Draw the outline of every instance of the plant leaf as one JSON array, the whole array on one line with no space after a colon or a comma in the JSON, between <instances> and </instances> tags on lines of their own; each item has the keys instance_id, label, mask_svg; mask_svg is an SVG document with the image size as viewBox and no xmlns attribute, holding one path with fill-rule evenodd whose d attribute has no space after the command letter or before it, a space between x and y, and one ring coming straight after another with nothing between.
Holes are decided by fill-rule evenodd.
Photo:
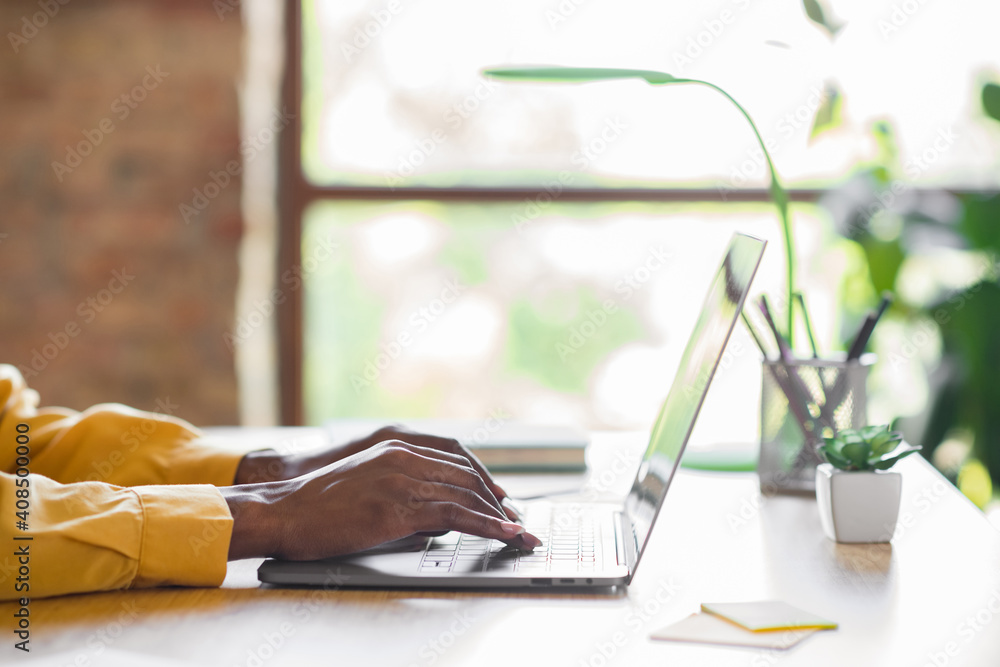
<instances>
[{"instance_id":1,"label":"plant leaf","mask_svg":"<svg viewBox=\"0 0 1000 667\"><path fill-rule=\"evenodd\" d=\"M989 82L983 86L982 93L982 102L985 113L995 120L1000 121L1000 84Z\"/></svg>"},{"instance_id":2,"label":"plant leaf","mask_svg":"<svg viewBox=\"0 0 1000 667\"><path fill-rule=\"evenodd\" d=\"M898 446L902 438L894 441L894 446L876 457L879 459L884 460L893 457L903 451L918 451L922 448L919 446L913 446L908 444L901 447Z\"/></svg>"},{"instance_id":3,"label":"plant leaf","mask_svg":"<svg viewBox=\"0 0 1000 667\"><path fill-rule=\"evenodd\" d=\"M842 450L843 456L850 460L856 467L863 469L868 468L868 459L870 452L870 447L867 442L851 442L845 445Z\"/></svg>"},{"instance_id":4,"label":"plant leaf","mask_svg":"<svg viewBox=\"0 0 1000 667\"><path fill-rule=\"evenodd\" d=\"M829 17L824 8L821 0L803 0L803 4L806 14L812 21L826 30L831 38L835 37L842 28L843 24Z\"/></svg>"},{"instance_id":5,"label":"plant leaf","mask_svg":"<svg viewBox=\"0 0 1000 667\"><path fill-rule=\"evenodd\" d=\"M903 434L896 432L891 432L882 434L872 441L872 453L874 456L881 457L895 450L903 439Z\"/></svg>"},{"instance_id":6,"label":"plant leaf","mask_svg":"<svg viewBox=\"0 0 1000 667\"><path fill-rule=\"evenodd\" d=\"M535 67L499 67L482 70L484 75L495 78L515 80L545 82L590 82L594 81L639 78L651 84L662 84L688 81L675 77L668 73L658 71L637 69L550 66L539 66Z\"/></svg>"},{"instance_id":7,"label":"plant leaf","mask_svg":"<svg viewBox=\"0 0 1000 667\"><path fill-rule=\"evenodd\" d=\"M888 428L888 425L874 425L872 426L867 426L861 429L860 432L861 437L867 441L871 442L880 434L887 432Z\"/></svg>"},{"instance_id":8,"label":"plant leaf","mask_svg":"<svg viewBox=\"0 0 1000 667\"><path fill-rule=\"evenodd\" d=\"M784 237L786 282L789 305L795 292L795 256L792 223L788 208L789 196L781 184L765 142L749 113L727 92L717 85L704 80L679 78L667 73L658 71L635 69L566 67L556 66L522 66L518 67L496 67L483 70L482 75L495 78L528 81L569 82L583 82L632 78L640 78L651 84L683 83L704 85L713 89L725 97L739 110L751 127L765 157L770 175L770 195L778 211ZM794 309L787 307L787 342L793 347L794 319Z\"/></svg>"},{"instance_id":9,"label":"plant leaf","mask_svg":"<svg viewBox=\"0 0 1000 667\"><path fill-rule=\"evenodd\" d=\"M823 132L834 129L842 123L842 108L843 96L835 84L827 81L823 99L815 115L809 138L810 142Z\"/></svg>"},{"instance_id":10,"label":"plant leaf","mask_svg":"<svg viewBox=\"0 0 1000 667\"><path fill-rule=\"evenodd\" d=\"M897 462L903 458L919 450L919 448L906 449L900 453L874 463L872 467L878 470L885 470L890 468Z\"/></svg>"},{"instance_id":11,"label":"plant leaf","mask_svg":"<svg viewBox=\"0 0 1000 667\"><path fill-rule=\"evenodd\" d=\"M839 435L840 439L847 445L854 444L861 444L866 442L859 432L852 430L848 431L842 431Z\"/></svg>"},{"instance_id":12,"label":"plant leaf","mask_svg":"<svg viewBox=\"0 0 1000 667\"><path fill-rule=\"evenodd\" d=\"M852 463L838 453L830 450L821 448L820 452L824 459L835 467L839 469L845 470L850 468L851 464Z\"/></svg>"}]
</instances>

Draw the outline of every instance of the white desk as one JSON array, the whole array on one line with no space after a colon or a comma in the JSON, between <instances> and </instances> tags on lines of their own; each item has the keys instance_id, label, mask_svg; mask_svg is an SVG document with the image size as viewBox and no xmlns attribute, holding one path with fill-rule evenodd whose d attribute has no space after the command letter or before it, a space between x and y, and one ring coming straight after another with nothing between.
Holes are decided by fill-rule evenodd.
<instances>
[{"instance_id":1,"label":"white desk","mask_svg":"<svg viewBox=\"0 0 1000 667\"><path fill-rule=\"evenodd\" d=\"M892 546L835 545L822 535L814 500L790 497L760 498L754 474L682 472L677 476L631 588L607 595L519 594L261 589L255 577L256 561L233 563L223 589L165 589L78 596L32 602L33 655L67 652L101 665L97 650L110 648L213 665L505 665L525 663L574 666L629 665L849 666L1000 665L1000 533L923 460L913 456L899 464L904 476L902 527ZM770 652L651 641L650 632L695 612L701 602L781 599L841 623L838 631L820 633L788 652ZM606 466L618 446L642 446L641 439L605 434L594 439L594 461ZM605 474L613 490L626 489L631 479ZM2 646L3 664L13 652ZM0 605L2 616L9 619L8 606Z\"/></svg>"}]
</instances>

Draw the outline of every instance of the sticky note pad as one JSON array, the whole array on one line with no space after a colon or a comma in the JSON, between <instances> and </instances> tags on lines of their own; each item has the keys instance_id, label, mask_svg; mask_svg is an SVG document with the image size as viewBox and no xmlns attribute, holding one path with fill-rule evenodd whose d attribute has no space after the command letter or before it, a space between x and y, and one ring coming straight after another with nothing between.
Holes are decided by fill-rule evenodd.
<instances>
[{"instance_id":1,"label":"sticky note pad","mask_svg":"<svg viewBox=\"0 0 1000 667\"><path fill-rule=\"evenodd\" d=\"M783 630L814 629L836 629L838 624L813 614L802 610L782 601L757 601L755 602L702 604L702 610L720 617L754 632L765 632Z\"/></svg>"},{"instance_id":2,"label":"sticky note pad","mask_svg":"<svg viewBox=\"0 0 1000 667\"><path fill-rule=\"evenodd\" d=\"M784 650L791 648L818 631L815 629L788 630L780 632L752 632L712 614L706 613L696 613L678 622L654 632L650 638L657 640L700 643L717 645Z\"/></svg>"}]
</instances>

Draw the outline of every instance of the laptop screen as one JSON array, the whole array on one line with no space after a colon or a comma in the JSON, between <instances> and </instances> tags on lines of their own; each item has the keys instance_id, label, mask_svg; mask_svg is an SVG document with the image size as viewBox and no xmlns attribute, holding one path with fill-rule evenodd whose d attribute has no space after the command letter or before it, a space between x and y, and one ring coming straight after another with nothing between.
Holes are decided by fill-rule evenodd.
<instances>
[{"instance_id":1,"label":"laptop screen","mask_svg":"<svg viewBox=\"0 0 1000 667\"><path fill-rule=\"evenodd\" d=\"M671 387L654 425L650 440L626 503L628 515L632 521L638 562L691 432L707 391L744 302L762 256L766 242L741 234L734 234L721 265L715 276L685 349Z\"/></svg>"}]
</instances>

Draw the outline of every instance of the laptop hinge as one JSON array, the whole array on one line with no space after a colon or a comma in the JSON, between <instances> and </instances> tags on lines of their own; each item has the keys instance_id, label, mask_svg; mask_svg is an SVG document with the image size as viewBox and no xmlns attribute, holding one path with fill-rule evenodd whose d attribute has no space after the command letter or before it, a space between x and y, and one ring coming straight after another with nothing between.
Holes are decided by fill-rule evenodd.
<instances>
[{"instance_id":1,"label":"laptop hinge","mask_svg":"<svg viewBox=\"0 0 1000 667\"><path fill-rule=\"evenodd\" d=\"M626 565L629 573L629 579L631 579L634 565L634 550L629 548L632 538L632 530L626 512L615 512L615 538L618 563Z\"/></svg>"},{"instance_id":2,"label":"laptop hinge","mask_svg":"<svg viewBox=\"0 0 1000 667\"><path fill-rule=\"evenodd\" d=\"M634 575L638 557L638 545L634 527L628 513L624 511L618 514L618 525L616 529L616 537L618 544L620 562L624 562L628 569L628 583Z\"/></svg>"}]
</instances>

